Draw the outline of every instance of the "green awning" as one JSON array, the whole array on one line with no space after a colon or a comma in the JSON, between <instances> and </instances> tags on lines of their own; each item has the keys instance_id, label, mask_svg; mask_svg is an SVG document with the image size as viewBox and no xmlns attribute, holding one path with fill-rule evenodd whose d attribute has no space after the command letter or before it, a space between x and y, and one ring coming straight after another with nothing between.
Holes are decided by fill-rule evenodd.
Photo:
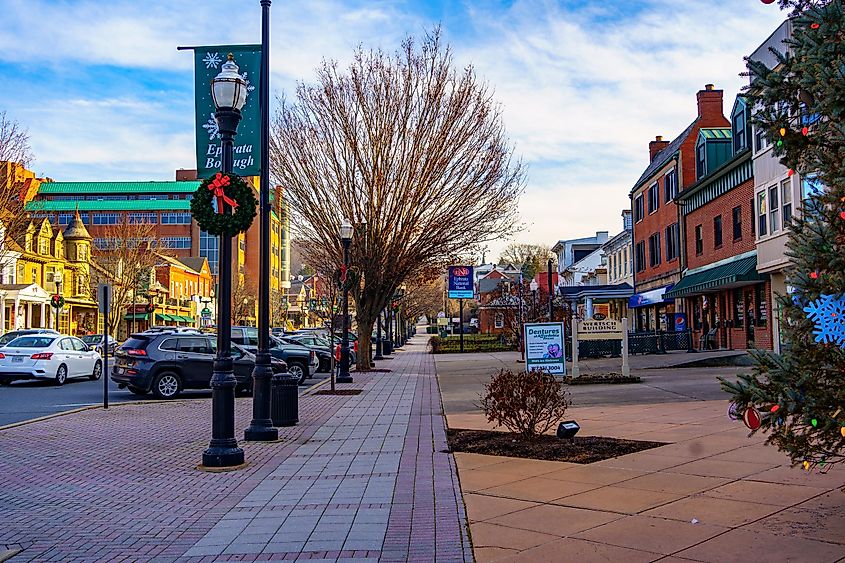
<instances>
[{"instance_id":1,"label":"green awning","mask_svg":"<svg viewBox=\"0 0 845 563\"><path fill-rule=\"evenodd\" d=\"M190 316L181 316L181 320L184 322L189 323L194 323L194 318Z\"/></svg>"},{"instance_id":2,"label":"green awning","mask_svg":"<svg viewBox=\"0 0 845 563\"><path fill-rule=\"evenodd\" d=\"M138 320L149 321L149 313L129 313L124 316L124 320Z\"/></svg>"},{"instance_id":3,"label":"green awning","mask_svg":"<svg viewBox=\"0 0 845 563\"><path fill-rule=\"evenodd\" d=\"M176 320L174 315L167 314L163 313L156 313L155 318L156 316L156 321L161 321L165 322L170 321L174 321Z\"/></svg>"},{"instance_id":4,"label":"green awning","mask_svg":"<svg viewBox=\"0 0 845 563\"><path fill-rule=\"evenodd\" d=\"M750 256L739 260L693 273L684 275L680 281L664 294L664 299L670 299L701 294L715 290L751 284L764 281L764 279L756 270L757 261L755 256Z\"/></svg>"}]
</instances>

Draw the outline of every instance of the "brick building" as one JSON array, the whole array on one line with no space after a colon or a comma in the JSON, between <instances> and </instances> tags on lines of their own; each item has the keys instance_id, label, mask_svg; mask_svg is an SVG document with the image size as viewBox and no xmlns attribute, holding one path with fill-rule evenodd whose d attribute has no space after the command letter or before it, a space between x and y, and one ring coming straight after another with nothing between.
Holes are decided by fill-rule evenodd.
<instances>
[{"instance_id":1,"label":"brick building","mask_svg":"<svg viewBox=\"0 0 845 563\"><path fill-rule=\"evenodd\" d=\"M696 182L681 192L675 200L681 212L681 228L684 244L681 260L682 275L680 281L665 293L665 298L682 300L686 318L684 323L693 330L694 343L703 348L771 348L771 304L768 298L768 276L758 275L754 225L753 197L754 185L751 144L750 110L742 97L736 99L731 114L731 128L701 128L696 139Z\"/></svg>"},{"instance_id":2,"label":"brick building","mask_svg":"<svg viewBox=\"0 0 845 563\"><path fill-rule=\"evenodd\" d=\"M696 144L700 128L729 128L730 122L723 116L723 91L714 89L711 83L697 93L697 116L687 128L670 143L659 137L649 143L650 163L630 191L633 215L634 285L635 294L630 298L629 307L636 311L633 326L640 330L670 330L674 327L676 306L674 300L664 298L664 293L680 280L682 243L678 209L674 201L678 193L696 183Z\"/></svg>"}]
</instances>

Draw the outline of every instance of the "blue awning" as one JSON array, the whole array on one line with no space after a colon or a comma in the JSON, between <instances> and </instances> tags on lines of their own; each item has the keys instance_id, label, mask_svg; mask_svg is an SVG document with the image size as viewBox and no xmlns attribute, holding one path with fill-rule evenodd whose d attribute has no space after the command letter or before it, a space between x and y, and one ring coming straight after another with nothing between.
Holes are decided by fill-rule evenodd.
<instances>
[{"instance_id":1,"label":"blue awning","mask_svg":"<svg viewBox=\"0 0 845 563\"><path fill-rule=\"evenodd\" d=\"M674 284L671 284L664 287L635 294L629 298L629 308L635 308L649 306L668 304L674 303L674 300L665 298L664 294L672 288Z\"/></svg>"}]
</instances>

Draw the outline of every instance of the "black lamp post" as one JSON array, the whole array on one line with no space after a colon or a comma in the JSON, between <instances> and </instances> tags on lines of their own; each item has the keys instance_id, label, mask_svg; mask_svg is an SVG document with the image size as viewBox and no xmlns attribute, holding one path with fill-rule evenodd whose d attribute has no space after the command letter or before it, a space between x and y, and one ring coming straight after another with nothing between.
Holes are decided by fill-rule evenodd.
<instances>
[{"instance_id":1,"label":"black lamp post","mask_svg":"<svg viewBox=\"0 0 845 563\"><path fill-rule=\"evenodd\" d=\"M222 234L219 240L218 272L220 288L218 301L217 328L217 348L210 385L212 389L212 438L208 448L204 451L202 465L208 467L228 467L244 464L244 452L238 446L234 431L234 394L237 381L233 372L233 361L231 356L232 274L232 241L230 235ZM241 76L231 54L222 66L221 72L212 81L212 96L216 109L215 116L221 137L222 157L222 172L231 173L233 162L233 142L241 116L240 110L246 104L247 92L246 83ZM224 213L231 214L231 208L223 203Z\"/></svg>"},{"instance_id":2,"label":"black lamp post","mask_svg":"<svg viewBox=\"0 0 845 563\"><path fill-rule=\"evenodd\" d=\"M383 360L384 358L383 354L382 331L382 314L380 311L377 315L377 329L376 346L374 360Z\"/></svg>"},{"instance_id":3,"label":"black lamp post","mask_svg":"<svg viewBox=\"0 0 845 563\"><path fill-rule=\"evenodd\" d=\"M344 275L342 276L343 290L343 310L340 365L338 375L336 379L338 383L352 383L353 380L349 372L350 355L349 352L349 295L347 278L350 259L349 252L353 231L353 227L348 220L344 220L340 228L340 235L343 247L343 253Z\"/></svg>"},{"instance_id":4,"label":"black lamp post","mask_svg":"<svg viewBox=\"0 0 845 563\"><path fill-rule=\"evenodd\" d=\"M259 307L257 323L258 331L258 347L253 373L253 417L248 428L244 432L244 439L248 441L272 441L278 439L278 431L273 426L271 418L271 379L273 375L270 351L270 234L271 210L269 196L269 31L271 0L261 0L262 14L262 49L260 89L261 125L261 157L259 193L260 240L259 263Z\"/></svg>"}]
</instances>

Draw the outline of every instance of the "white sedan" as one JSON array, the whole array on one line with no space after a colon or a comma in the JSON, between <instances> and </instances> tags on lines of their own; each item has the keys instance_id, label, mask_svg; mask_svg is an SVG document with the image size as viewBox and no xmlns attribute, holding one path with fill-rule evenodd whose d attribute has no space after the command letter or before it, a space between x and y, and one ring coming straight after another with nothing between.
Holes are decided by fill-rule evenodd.
<instances>
[{"instance_id":1,"label":"white sedan","mask_svg":"<svg viewBox=\"0 0 845 563\"><path fill-rule=\"evenodd\" d=\"M81 340L74 337L49 334L35 334L17 337L0 350L0 383L6 384L17 379L51 379L58 385L63 385L69 377L87 377L92 380L98 380L102 374L102 359L99 353L92 349Z\"/></svg>"}]
</instances>

